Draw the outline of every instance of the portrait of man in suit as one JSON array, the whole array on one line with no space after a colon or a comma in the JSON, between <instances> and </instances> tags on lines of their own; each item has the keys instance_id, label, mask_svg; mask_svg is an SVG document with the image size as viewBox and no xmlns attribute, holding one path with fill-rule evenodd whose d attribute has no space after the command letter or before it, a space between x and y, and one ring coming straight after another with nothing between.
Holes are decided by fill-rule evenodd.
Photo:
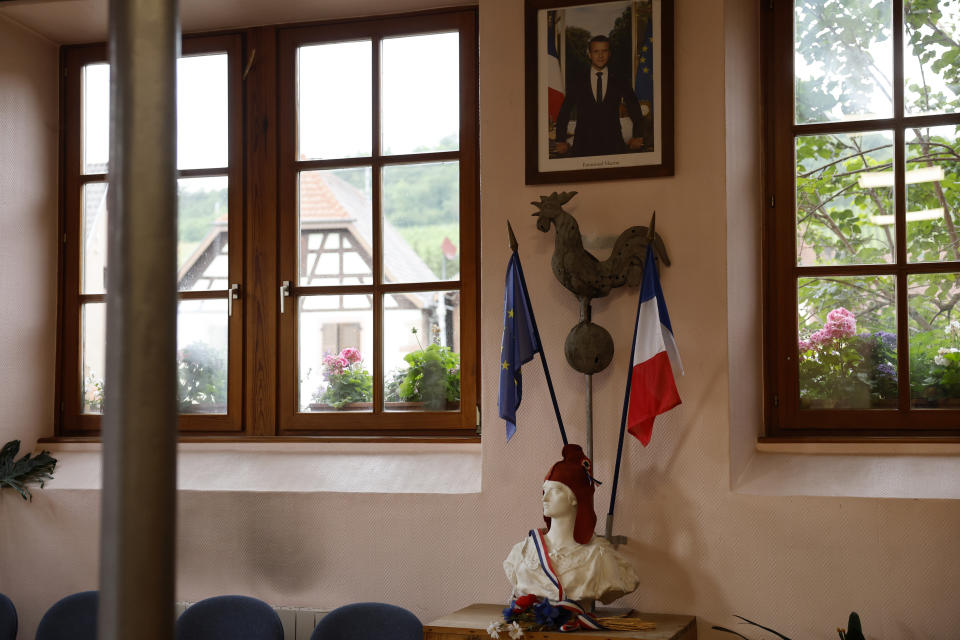
<instances>
[{"instance_id":1,"label":"portrait of man in suit","mask_svg":"<svg viewBox=\"0 0 960 640\"><path fill-rule=\"evenodd\" d=\"M561 180L594 180L673 175L673 0L582 0L577 4L559 0L527 0L527 42L526 57L527 87L526 116L526 179L528 184L545 184Z\"/></svg>"},{"instance_id":2,"label":"portrait of man in suit","mask_svg":"<svg viewBox=\"0 0 960 640\"><path fill-rule=\"evenodd\" d=\"M566 93L557 116L554 153L559 156L571 156L576 157L620 154L643 150L652 143L652 127L651 118L644 115L635 92L629 81L613 72L609 65L612 56L610 39L604 35L596 35L589 40L587 54L590 64L589 72L569 80ZM621 110L626 111L632 123L632 128L629 138L625 141L621 119ZM576 119L572 145L567 140L571 113L576 111Z\"/></svg>"},{"instance_id":3,"label":"portrait of man in suit","mask_svg":"<svg viewBox=\"0 0 960 640\"><path fill-rule=\"evenodd\" d=\"M673 139L673 0L524 0L527 9L526 52L526 184L546 184L566 180L600 180L673 175L674 150Z\"/></svg>"}]
</instances>

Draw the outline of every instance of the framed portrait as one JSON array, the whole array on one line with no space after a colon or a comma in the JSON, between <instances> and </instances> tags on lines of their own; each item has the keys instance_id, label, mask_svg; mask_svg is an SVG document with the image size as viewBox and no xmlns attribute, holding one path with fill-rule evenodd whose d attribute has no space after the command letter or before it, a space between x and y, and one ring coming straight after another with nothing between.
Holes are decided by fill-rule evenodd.
<instances>
[{"instance_id":1,"label":"framed portrait","mask_svg":"<svg viewBox=\"0 0 960 640\"><path fill-rule=\"evenodd\" d=\"M525 0L525 155L526 185L674 175L674 137L673 0Z\"/></svg>"}]
</instances>

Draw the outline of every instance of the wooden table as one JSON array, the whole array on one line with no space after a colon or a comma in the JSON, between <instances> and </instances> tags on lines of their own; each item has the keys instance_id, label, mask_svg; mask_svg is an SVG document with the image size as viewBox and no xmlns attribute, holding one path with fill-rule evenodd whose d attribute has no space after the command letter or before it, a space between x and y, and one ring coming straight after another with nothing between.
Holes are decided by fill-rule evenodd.
<instances>
[{"instance_id":1,"label":"wooden table","mask_svg":"<svg viewBox=\"0 0 960 640\"><path fill-rule=\"evenodd\" d=\"M656 629L641 631L578 631L570 633L562 633L558 631L545 632L525 631L523 638L527 640L574 640L578 637L588 637L592 640L697 640L696 617L687 615L634 613L643 620L656 623ZM491 640L486 631L487 626L494 621L502 621L503 605L489 604L474 604L424 625L424 640ZM510 640L509 635L503 632L499 640Z\"/></svg>"}]
</instances>

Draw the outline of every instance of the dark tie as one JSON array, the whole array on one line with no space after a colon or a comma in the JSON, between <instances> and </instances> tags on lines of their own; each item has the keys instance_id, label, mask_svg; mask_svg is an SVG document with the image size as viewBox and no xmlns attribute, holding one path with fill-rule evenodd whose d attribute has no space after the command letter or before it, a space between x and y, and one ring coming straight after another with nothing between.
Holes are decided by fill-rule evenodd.
<instances>
[{"instance_id":1,"label":"dark tie","mask_svg":"<svg viewBox=\"0 0 960 640\"><path fill-rule=\"evenodd\" d=\"M598 103L602 102L603 98L602 87L602 75L601 71L596 73L597 78L596 83L596 98Z\"/></svg>"}]
</instances>

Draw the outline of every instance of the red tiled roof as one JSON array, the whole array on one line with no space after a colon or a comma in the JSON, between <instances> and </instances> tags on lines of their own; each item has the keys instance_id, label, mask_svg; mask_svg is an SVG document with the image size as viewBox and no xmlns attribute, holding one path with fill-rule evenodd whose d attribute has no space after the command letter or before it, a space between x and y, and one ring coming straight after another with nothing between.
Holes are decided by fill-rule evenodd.
<instances>
[{"instance_id":1,"label":"red tiled roof","mask_svg":"<svg viewBox=\"0 0 960 640\"><path fill-rule=\"evenodd\" d=\"M348 219L353 216L342 204L330 188L321 171L306 171L300 173L299 195L300 219L305 220Z\"/></svg>"}]
</instances>

